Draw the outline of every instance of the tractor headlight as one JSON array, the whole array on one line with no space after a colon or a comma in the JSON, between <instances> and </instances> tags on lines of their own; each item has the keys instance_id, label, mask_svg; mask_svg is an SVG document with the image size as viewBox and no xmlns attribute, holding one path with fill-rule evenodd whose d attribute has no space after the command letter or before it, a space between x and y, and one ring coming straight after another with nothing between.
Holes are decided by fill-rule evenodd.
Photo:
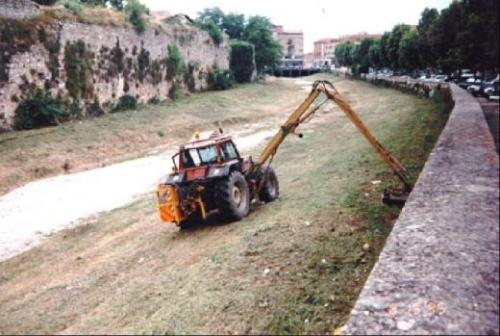
<instances>
[{"instance_id":1,"label":"tractor headlight","mask_svg":"<svg viewBox=\"0 0 500 336\"><path fill-rule=\"evenodd\" d=\"M167 183L175 183L182 182L184 178L184 174L182 173L178 173L180 174L171 175L167 176Z\"/></svg>"},{"instance_id":2,"label":"tractor headlight","mask_svg":"<svg viewBox=\"0 0 500 336\"><path fill-rule=\"evenodd\" d=\"M208 177L218 177L223 175L224 173L224 169L222 168L211 168L209 172Z\"/></svg>"}]
</instances>

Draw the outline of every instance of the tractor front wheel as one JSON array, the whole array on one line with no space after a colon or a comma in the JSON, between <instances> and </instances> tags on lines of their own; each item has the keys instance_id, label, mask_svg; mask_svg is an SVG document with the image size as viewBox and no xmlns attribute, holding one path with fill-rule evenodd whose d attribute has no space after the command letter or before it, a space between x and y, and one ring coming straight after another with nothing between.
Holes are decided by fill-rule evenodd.
<instances>
[{"instance_id":1,"label":"tractor front wheel","mask_svg":"<svg viewBox=\"0 0 500 336\"><path fill-rule=\"evenodd\" d=\"M231 220L239 220L248 215L250 208L250 194L247 182L244 177L240 172L234 171L226 178L218 183L216 187L216 200L219 210L223 216Z\"/></svg>"},{"instance_id":2,"label":"tractor front wheel","mask_svg":"<svg viewBox=\"0 0 500 336\"><path fill-rule=\"evenodd\" d=\"M279 183L276 175L273 169L269 167L270 168L264 168L261 170L260 177L262 179L266 178L266 179L262 185L262 187L259 192L259 196L260 200L267 203L273 201L279 197ZM269 169L267 173L267 178L266 177L266 169ZM259 183L263 183L260 180Z\"/></svg>"}]
</instances>

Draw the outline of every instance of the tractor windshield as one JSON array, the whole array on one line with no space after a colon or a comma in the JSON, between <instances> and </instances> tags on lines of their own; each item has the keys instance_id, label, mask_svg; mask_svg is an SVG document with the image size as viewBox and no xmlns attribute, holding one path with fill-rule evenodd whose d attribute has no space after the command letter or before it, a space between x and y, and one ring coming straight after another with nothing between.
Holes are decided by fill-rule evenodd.
<instances>
[{"instance_id":1,"label":"tractor windshield","mask_svg":"<svg viewBox=\"0 0 500 336\"><path fill-rule=\"evenodd\" d=\"M196 167L205 164L217 163L217 148L214 146L208 146L206 147L198 148L194 148L187 150L183 151L181 155L181 159L184 167L187 168Z\"/></svg>"}]
</instances>

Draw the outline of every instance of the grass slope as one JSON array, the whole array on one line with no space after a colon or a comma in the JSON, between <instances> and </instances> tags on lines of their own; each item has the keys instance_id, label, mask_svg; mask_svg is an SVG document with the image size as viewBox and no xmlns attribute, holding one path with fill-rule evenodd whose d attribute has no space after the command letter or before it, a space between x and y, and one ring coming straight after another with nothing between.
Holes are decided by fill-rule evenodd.
<instances>
[{"instance_id":1,"label":"grass slope","mask_svg":"<svg viewBox=\"0 0 500 336\"><path fill-rule=\"evenodd\" d=\"M380 194L385 186L398 184L397 180L337 107L326 107L303 129L304 138L289 137L273 162L281 183L281 198L255 210L241 222L224 224L212 217L206 224L181 232L174 226L160 223L156 212L154 195L149 195L126 207L101 215L79 227L56 234L34 249L0 264L0 333L135 333L150 334L307 333L331 333L344 322L385 241L400 210L381 205ZM341 80L336 85L380 141L405 164L416 179L444 123L446 115L436 103L392 90L378 88L365 83ZM184 109L193 108L186 100ZM224 118L231 118L230 111L224 113Z\"/></svg>"}]
</instances>

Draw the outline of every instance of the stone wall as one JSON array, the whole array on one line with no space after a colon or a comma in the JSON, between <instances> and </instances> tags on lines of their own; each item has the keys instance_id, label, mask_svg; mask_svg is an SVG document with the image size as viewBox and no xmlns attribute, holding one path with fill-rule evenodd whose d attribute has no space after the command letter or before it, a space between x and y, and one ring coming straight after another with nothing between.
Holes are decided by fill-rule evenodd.
<instances>
[{"instance_id":1,"label":"stone wall","mask_svg":"<svg viewBox=\"0 0 500 336\"><path fill-rule=\"evenodd\" d=\"M0 16L3 17L19 19L33 17L39 14L39 6L35 3L29 0L0 0Z\"/></svg>"},{"instance_id":2,"label":"stone wall","mask_svg":"<svg viewBox=\"0 0 500 336\"><path fill-rule=\"evenodd\" d=\"M48 25L44 22L39 25L34 18L31 23L36 31L31 34L37 38L31 44L28 50L13 49L7 63L4 67L6 80L0 83L0 128L11 128L15 110L19 104L35 87L48 89L55 96L67 98L72 101L77 97L85 112L85 106L97 102L105 108L111 106L124 94L135 96L141 102L147 102L150 98L168 99L169 91L173 84L173 79L167 79L167 69L166 58L168 54L167 47L175 45L180 50L188 70L187 77L174 79L182 82L193 91L207 89L206 77L215 67L224 70L229 68L229 47L227 37L217 46L206 32L188 24L166 24L138 35L132 28L109 27L73 22L53 22ZM67 51L83 49L84 53L78 51L76 57L86 64L85 68L78 64L78 73L85 77L82 90L68 90L72 78L66 73L72 69ZM74 58L75 65L79 60Z\"/></svg>"},{"instance_id":3,"label":"stone wall","mask_svg":"<svg viewBox=\"0 0 500 336\"><path fill-rule=\"evenodd\" d=\"M449 119L388 239L384 248L359 297L343 332L347 334L499 334L499 160L492 137L479 104L469 93L450 83L451 93L455 104Z\"/></svg>"}]
</instances>

